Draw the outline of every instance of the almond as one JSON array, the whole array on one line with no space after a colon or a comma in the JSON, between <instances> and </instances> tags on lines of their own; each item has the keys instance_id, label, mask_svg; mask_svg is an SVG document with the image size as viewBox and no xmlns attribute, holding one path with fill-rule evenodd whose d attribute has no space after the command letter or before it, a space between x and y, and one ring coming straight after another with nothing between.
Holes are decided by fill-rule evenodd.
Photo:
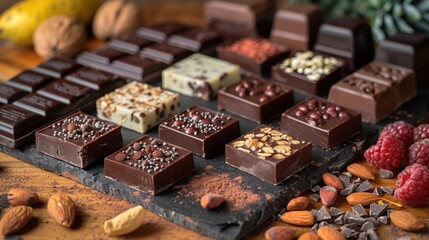
<instances>
[{"instance_id":1,"label":"almond","mask_svg":"<svg viewBox=\"0 0 429 240\"><path fill-rule=\"evenodd\" d=\"M7 199L10 205L14 206L23 205L30 206L35 204L39 202L39 198L36 192L32 190L23 188L14 188L9 191L9 192L7 196Z\"/></svg>"},{"instance_id":2,"label":"almond","mask_svg":"<svg viewBox=\"0 0 429 240\"><path fill-rule=\"evenodd\" d=\"M337 189L331 186L325 186L320 189L319 193L321 200L322 204L328 207L333 205L335 202L337 198L338 194Z\"/></svg>"},{"instance_id":3,"label":"almond","mask_svg":"<svg viewBox=\"0 0 429 240\"><path fill-rule=\"evenodd\" d=\"M356 192L351 194L346 198L346 199L349 204L352 205L356 205L361 204L364 206L368 206L373 203L375 203L382 199L381 197L372 193L366 192Z\"/></svg>"},{"instance_id":4,"label":"almond","mask_svg":"<svg viewBox=\"0 0 429 240\"><path fill-rule=\"evenodd\" d=\"M291 199L287 205L286 209L289 211L305 210L307 207L309 203L309 199L306 197L302 196L300 197L296 197L298 198Z\"/></svg>"},{"instance_id":5,"label":"almond","mask_svg":"<svg viewBox=\"0 0 429 240\"><path fill-rule=\"evenodd\" d=\"M307 232L301 235L298 239L299 240L319 240L319 238L315 233L311 231L312 232Z\"/></svg>"},{"instance_id":6,"label":"almond","mask_svg":"<svg viewBox=\"0 0 429 240\"><path fill-rule=\"evenodd\" d=\"M65 227L69 227L72 225L75 218L75 208L73 200L68 196L63 194L56 194L58 195L54 195L49 198L47 208L50 215L56 222Z\"/></svg>"},{"instance_id":7,"label":"almond","mask_svg":"<svg viewBox=\"0 0 429 240\"><path fill-rule=\"evenodd\" d=\"M320 239L325 240L345 240L345 238L340 232L329 226L323 226L317 230L317 235Z\"/></svg>"},{"instance_id":8,"label":"almond","mask_svg":"<svg viewBox=\"0 0 429 240\"><path fill-rule=\"evenodd\" d=\"M115 236L119 236L127 234L132 232L138 229L142 224L143 220L145 216L143 206L136 206L120 214L115 217L104 222L104 226L103 227L104 231L110 235Z\"/></svg>"},{"instance_id":9,"label":"almond","mask_svg":"<svg viewBox=\"0 0 429 240\"><path fill-rule=\"evenodd\" d=\"M315 220L313 215L310 211L304 210L300 211L293 211L284 213L280 218L281 218L281 220L287 223L292 224L298 226L311 226L313 225Z\"/></svg>"},{"instance_id":10,"label":"almond","mask_svg":"<svg viewBox=\"0 0 429 240\"><path fill-rule=\"evenodd\" d=\"M14 207L7 212L1 220L0 223L0 235L8 235L16 232L23 228L28 222L31 218L33 214L33 210L31 207L27 206L16 206L18 207Z\"/></svg>"},{"instance_id":11,"label":"almond","mask_svg":"<svg viewBox=\"0 0 429 240\"><path fill-rule=\"evenodd\" d=\"M266 231L264 235L265 239L266 240L293 240L296 232L292 229L287 227L281 226L274 226L276 227L272 227Z\"/></svg>"},{"instance_id":12,"label":"almond","mask_svg":"<svg viewBox=\"0 0 429 240\"><path fill-rule=\"evenodd\" d=\"M369 168L361 164L357 163L353 163L347 167L347 170L353 175L365 180L371 180L375 179L375 176L372 170Z\"/></svg>"},{"instance_id":13,"label":"almond","mask_svg":"<svg viewBox=\"0 0 429 240\"><path fill-rule=\"evenodd\" d=\"M334 187L338 191L340 191L344 189L344 185L343 184L338 177L330 173L324 173L322 176L322 178L324 182L326 185Z\"/></svg>"},{"instance_id":14,"label":"almond","mask_svg":"<svg viewBox=\"0 0 429 240\"><path fill-rule=\"evenodd\" d=\"M390 213L390 218L393 224L405 231L412 232L419 231L425 228L425 226L414 214L404 211L394 211Z\"/></svg>"},{"instance_id":15,"label":"almond","mask_svg":"<svg viewBox=\"0 0 429 240\"><path fill-rule=\"evenodd\" d=\"M223 196L216 194L212 194L208 193L203 196L200 201L201 206L205 209L212 209L217 207L221 205L224 201L225 200Z\"/></svg>"}]
</instances>

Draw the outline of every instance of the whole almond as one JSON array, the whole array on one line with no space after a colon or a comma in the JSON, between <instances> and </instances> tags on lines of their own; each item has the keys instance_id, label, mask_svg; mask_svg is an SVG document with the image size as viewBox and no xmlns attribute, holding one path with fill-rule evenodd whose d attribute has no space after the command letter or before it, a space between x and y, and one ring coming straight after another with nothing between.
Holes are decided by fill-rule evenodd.
<instances>
[{"instance_id":1,"label":"whole almond","mask_svg":"<svg viewBox=\"0 0 429 240\"><path fill-rule=\"evenodd\" d=\"M346 199L349 204L352 205L356 205L361 204L364 206L368 206L373 203L375 203L382 199L381 197L372 193L366 192L356 192L351 194L346 198Z\"/></svg>"},{"instance_id":2,"label":"whole almond","mask_svg":"<svg viewBox=\"0 0 429 240\"><path fill-rule=\"evenodd\" d=\"M310 231L311 232L307 232L301 235L298 239L299 240L319 240L319 238L314 232Z\"/></svg>"},{"instance_id":3,"label":"whole almond","mask_svg":"<svg viewBox=\"0 0 429 240\"><path fill-rule=\"evenodd\" d=\"M56 194L58 195L54 195L49 198L47 208L50 215L56 222L65 227L69 227L73 224L75 217L75 208L73 200L68 196L63 194Z\"/></svg>"},{"instance_id":4,"label":"whole almond","mask_svg":"<svg viewBox=\"0 0 429 240\"><path fill-rule=\"evenodd\" d=\"M39 202L39 198L36 192L32 190L23 188L13 188L8 192L7 199L10 205L14 206L23 205L30 206L35 204Z\"/></svg>"},{"instance_id":5,"label":"whole almond","mask_svg":"<svg viewBox=\"0 0 429 240\"><path fill-rule=\"evenodd\" d=\"M375 179L375 176L372 170L365 166L361 164L357 163L353 163L347 167L347 170L353 175L365 180L371 180Z\"/></svg>"},{"instance_id":6,"label":"whole almond","mask_svg":"<svg viewBox=\"0 0 429 240\"><path fill-rule=\"evenodd\" d=\"M115 217L104 222L103 228L106 233L113 236L119 236L127 234L132 232L136 230L141 226L145 216L143 206L136 206L120 214Z\"/></svg>"},{"instance_id":7,"label":"whole almond","mask_svg":"<svg viewBox=\"0 0 429 240\"><path fill-rule=\"evenodd\" d=\"M293 211L284 213L280 218L281 218L281 220L287 223L292 224L298 226L312 226L314 223L314 216L311 212L306 210L301 210L303 211Z\"/></svg>"},{"instance_id":8,"label":"whole almond","mask_svg":"<svg viewBox=\"0 0 429 240\"><path fill-rule=\"evenodd\" d=\"M323 226L317 230L317 235L320 239L325 240L345 240L345 238L340 232L329 226Z\"/></svg>"},{"instance_id":9,"label":"whole almond","mask_svg":"<svg viewBox=\"0 0 429 240\"><path fill-rule=\"evenodd\" d=\"M205 209L212 209L217 207L221 205L224 201L225 200L223 196L216 194L212 194L208 193L203 196L200 201L201 206Z\"/></svg>"},{"instance_id":10,"label":"whole almond","mask_svg":"<svg viewBox=\"0 0 429 240\"><path fill-rule=\"evenodd\" d=\"M343 184L338 177L330 173L324 173L322 176L322 178L325 184L329 186L331 186L337 189L337 191L340 191L344 189L344 185Z\"/></svg>"},{"instance_id":11,"label":"whole almond","mask_svg":"<svg viewBox=\"0 0 429 240\"><path fill-rule=\"evenodd\" d=\"M309 203L309 199L307 197L301 196L290 200L288 204L287 205L286 209L289 211L305 210L307 207Z\"/></svg>"},{"instance_id":12,"label":"whole almond","mask_svg":"<svg viewBox=\"0 0 429 240\"><path fill-rule=\"evenodd\" d=\"M405 231L412 232L419 231L425 228L425 226L414 214L404 211L394 211L390 213L390 218L393 224Z\"/></svg>"},{"instance_id":13,"label":"whole almond","mask_svg":"<svg viewBox=\"0 0 429 240\"><path fill-rule=\"evenodd\" d=\"M325 186L320 189L319 193L322 204L328 207L333 205L335 202L337 198L338 194L337 189L331 186Z\"/></svg>"},{"instance_id":14,"label":"whole almond","mask_svg":"<svg viewBox=\"0 0 429 240\"><path fill-rule=\"evenodd\" d=\"M292 229L287 227L281 226L274 226L276 227L272 227L266 231L264 235L265 239L266 240L293 240L296 232Z\"/></svg>"},{"instance_id":15,"label":"whole almond","mask_svg":"<svg viewBox=\"0 0 429 240\"><path fill-rule=\"evenodd\" d=\"M16 206L9 210L0 221L0 235L4 235L3 236L11 234L16 232L23 228L28 222L31 218L33 214L33 210L31 207L27 206Z\"/></svg>"}]
</instances>

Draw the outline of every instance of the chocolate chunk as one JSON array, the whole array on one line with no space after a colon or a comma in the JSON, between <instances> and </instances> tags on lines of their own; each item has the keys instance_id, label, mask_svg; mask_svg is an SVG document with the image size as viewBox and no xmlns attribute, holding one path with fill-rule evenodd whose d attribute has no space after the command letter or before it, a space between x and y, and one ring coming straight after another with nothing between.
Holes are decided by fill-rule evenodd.
<instances>
[{"instance_id":1,"label":"chocolate chunk","mask_svg":"<svg viewBox=\"0 0 429 240\"><path fill-rule=\"evenodd\" d=\"M394 193L394 189L389 187L381 187L381 190L386 193L390 195L392 195Z\"/></svg>"},{"instance_id":2,"label":"chocolate chunk","mask_svg":"<svg viewBox=\"0 0 429 240\"><path fill-rule=\"evenodd\" d=\"M344 211L335 207L331 207L330 210L330 214L332 217L336 217L342 215L346 214L345 213Z\"/></svg>"},{"instance_id":3,"label":"chocolate chunk","mask_svg":"<svg viewBox=\"0 0 429 240\"><path fill-rule=\"evenodd\" d=\"M316 209L311 209L312 214L316 217L316 216L318 212L318 210Z\"/></svg>"},{"instance_id":4,"label":"chocolate chunk","mask_svg":"<svg viewBox=\"0 0 429 240\"><path fill-rule=\"evenodd\" d=\"M309 198L316 202L318 202L320 199L320 195L316 193L309 195Z\"/></svg>"},{"instance_id":5,"label":"chocolate chunk","mask_svg":"<svg viewBox=\"0 0 429 240\"><path fill-rule=\"evenodd\" d=\"M351 212L346 212L345 216L344 214L344 219L346 223L356 223L358 225L362 225L366 222L365 219L359 216L355 213Z\"/></svg>"},{"instance_id":6,"label":"chocolate chunk","mask_svg":"<svg viewBox=\"0 0 429 240\"><path fill-rule=\"evenodd\" d=\"M350 172L346 171L344 172L342 172L341 175L344 175L350 178L354 177L353 176Z\"/></svg>"},{"instance_id":7,"label":"chocolate chunk","mask_svg":"<svg viewBox=\"0 0 429 240\"><path fill-rule=\"evenodd\" d=\"M368 240L377 240L379 239L376 233L375 228L370 228L366 231Z\"/></svg>"},{"instance_id":8,"label":"chocolate chunk","mask_svg":"<svg viewBox=\"0 0 429 240\"><path fill-rule=\"evenodd\" d=\"M352 233L351 229L347 228L343 228L341 231L341 234L346 238L350 238L350 237Z\"/></svg>"},{"instance_id":9,"label":"chocolate chunk","mask_svg":"<svg viewBox=\"0 0 429 240\"><path fill-rule=\"evenodd\" d=\"M369 240L367 237L367 233L365 232L360 232L357 239L360 240Z\"/></svg>"},{"instance_id":10,"label":"chocolate chunk","mask_svg":"<svg viewBox=\"0 0 429 240\"><path fill-rule=\"evenodd\" d=\"M362 231L368 231L370 229L375 229L375 227L374 223L369 221L370 222L366 222L362 225L361 230Z\"/></svg>"},{"instance_id":11,"label":"chocolate chunk","mask_svg":"<svg viewBox=\"0 0 429 240\"><path fill-rule=\"evenodd\" d=\"M353 231L357 231L358 229L358 227L356 223L348 223L343 225L342 224L341 229L348 228L352 230Z\"/></svg>"},{"instance_id":12,"label":"chocolate chunk","mask_svg":"<svg viewBox=\"0 0 429 240\"><path fill-rule=\"evenodd\" d=\"M347 196L352 193L353 193L357 186L355 185L357 184L352 183L351 184L342 190L340 191L340 195L343 196Z\"/></svg>"},{"instance_id":13,"label":"chocolate chunk","mask_svg":"<svg viewBox=\"0 0 429 240\"><path fill-rule=\"evenodd\" d=\"M361 183L362 181L359 177L357 179L356 177L353 181L353 183Z\"/></svg>"},{"instance_id":14,"label":"chocolate chunk","mask_svg":"<svg viewBox=\"0 0 429 240\"><path fill-rule=\"evenodd\" d=\"M385 169L381 169L380 168L379 173L380 178L385 179L389 179L393 178L394 175L392 171Z\"/></svg>"},{"instance_id":15,"label":"chocolate chunk","mask_svg":"<svg viewBox=\"0 0 429 240\"><path fill-rule=\"evenodd\" d=\"M331 217L326 207L324 206L322 206L319 210L316 216L316 221L319 222L323 221L327 221L331 220Z\"/></svg>"},{"instance_id":16,"label":"chocolate chunk","mask_svg":"<svg viewBox=\"0 0 429 240\"><path fill-rule=\"evenodd\" d=\"M326 221L323 221L319 223L319 227L327 226L331 225Z\"/></svg>"},{"instance_id":17,"label":"chocolate chunk","mask_svg":"<svg viewBox=\"0 0 429 240\"><path fill-rule=\"evenodd\" d=\"M335 224L342 225L344 224L344 215L341 215L337 217L334 221Z\"/></svg>"},{"instance_id":18,"label":"chocolate chunk","mask_svg":"<svg viewBox=\"0 0 429 240\"><path fill-rule=\"evenodd\" d=\"M363 182L356 188L356 190L354 191L359 192L366 192L370 190L371 190L371 185L369 181L367 180Z\"/></svg>"},{"instance_id":19,"label":"chocolate chunk","mask_svg":"<svg viewBox=\"0 0 429 240\"><path fill-rule=\"evenodd\" d=\"M383 196L383 189L382 191L381 187L377 186L373 191L372 193L379 196Z\"/></svg>"},{"instance_id":20,"label":"chocolate chunk","mask_svg":"<svg viewBox=\"0 0 429 240\"><path fill-rule=\"evenodd\" d=\"M316 232L317 232L318 228L319 230L319 225L320 224L316 223L312 226L311 231Z\"/></svg>"},{"instance_id":21,"label":"chocolate chunk","mask_svg":"<svg viewBox=\"0 0 429 240\"><path fill-rule=\"evenodd\" d=\"M378 217L386 213L387 209L388 209L388 205L386 204L382 204L372 203L370 206L370 213L369 215L374 217Z\"/></svg>"},{"instance_id":22,"label":"chocolate chunk","mask_svg":"<svg viewBox=\"0 0 429 240\"><path fill-rule=\"evenodd\" d=\"M383 224L386 225L389 223L388 217L386 216L381 216L377 218L378 221Z\"/></svg>"},{"instance_id":23,"label":"chocolate chunk","mask_svg":"<svg viewBox=\"0 0 429 240\"><path fill-rule=\"evenodd\" d=\"M319 192L321 187L319 185L315 185L315 186L311 188L311 191L315 193Z\"/></svg>"},{"instance_id":24,"label":"chocolate chunk","mask_svg":"<svg viewBox=\"0 0 429 240\"><path fill-rule=\"evenodd\" d=\"M352 206L352 209L354 213L361 217L365 217L369 215L368 214L364 208L361 204L357 204L359 205Z\"/></svg>"}]
</instances>

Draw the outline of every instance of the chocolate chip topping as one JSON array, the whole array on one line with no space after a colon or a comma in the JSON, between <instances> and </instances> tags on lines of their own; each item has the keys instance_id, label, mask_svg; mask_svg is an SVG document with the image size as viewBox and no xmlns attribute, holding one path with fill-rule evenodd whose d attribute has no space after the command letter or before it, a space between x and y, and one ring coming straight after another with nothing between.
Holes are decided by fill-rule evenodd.
<instances>
[{"instance_id":1,"label":"chocolate chip topping","mask_svg":"<svg viewBox=\"0 0 429 240\"><path fill-rule=\"evenodd\" d=\"M315 99L311 99L306 102L299 106L298 105L298 110L294 111L296 116L305 118L308 123L314 126L322 126L326 124L326 122L331 121L334 119L347 119L351 118L351 114L340 106L333 106L335 105L328 106L328 104L322 101Z\"/></svg>"}]
</instances>

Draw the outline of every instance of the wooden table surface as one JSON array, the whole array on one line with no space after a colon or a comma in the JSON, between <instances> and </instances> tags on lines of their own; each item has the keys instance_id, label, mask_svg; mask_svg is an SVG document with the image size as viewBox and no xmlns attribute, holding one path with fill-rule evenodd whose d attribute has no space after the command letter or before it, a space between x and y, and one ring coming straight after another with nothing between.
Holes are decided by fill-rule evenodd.
<instances>
[{"instance_id":1,"label":"wooden table surface","mask_svg":"<svg viewBox=\"0 0 429 240\"><path fill-rule=\"evenodd\" d=\"M134 206L133 204L91 189L64 177L53 174L37 168L0 152L0 194L5 194L12 188L18 187L31 188L38 192L42 203L35 207L34 216L26 227L18 233L26 239L117 239L108 236L103 232L102 227L104 221ZM146 4L142 8L142 17L145 25L166 21L178 21L189 25L204 26L202 18L202 6L200 1L170 1L169 4L161 3ZM135 232L124 237L128 239L204 239L208 238L168 221L145 209L146 217L141 227ZM0 47L0 81L5 81L25 69L33 67L42 61L31 48L25 48L7 45ZM46 205L49 196L56 193L67 193L75 200L77 207L77 220L71 229L64 228L55 223L47 214ZM395 239L401 236L410 236L414 239L422 239L429 238L428 230L418 234L408 233L400 230L392 225L378 227L377 231L381 239ZM297 231L297 235L310 230L310 228L295 227L284 223L278 222L273 218L248 237L250 239L263 239L263 234L269 227L278 225L289 226ZM427 205L419 208L404 207L414 213L419 217L429 226L429 208ZM372 182L372 186L379 186L394 187L395 181L378 179ZM349 211L350 207L341 196L334 206ZM92 39L86 46L87 49L93 49L103 43ZM308 209L319 209L321 204L312 201ZM0 209L0 217L4 215L7 209Z\"/></svg>"}]
</instances>

